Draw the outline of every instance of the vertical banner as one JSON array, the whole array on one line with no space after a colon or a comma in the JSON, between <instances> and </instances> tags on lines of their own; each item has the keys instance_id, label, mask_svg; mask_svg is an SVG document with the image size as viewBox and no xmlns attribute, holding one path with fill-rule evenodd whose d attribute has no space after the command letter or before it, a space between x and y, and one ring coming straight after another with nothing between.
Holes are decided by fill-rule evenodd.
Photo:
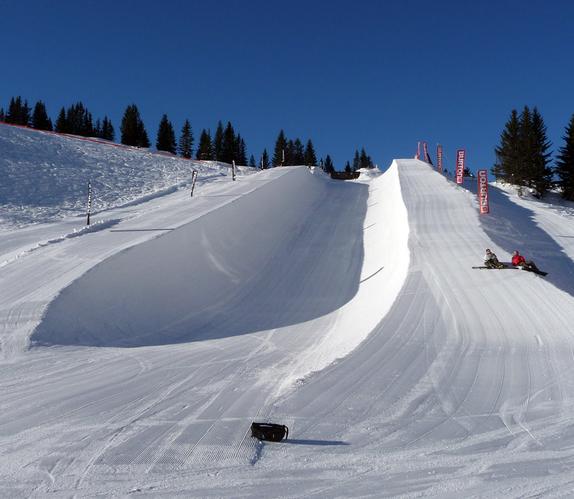
<instances>
[{"instance_id":1,"label":"vertical banner","mask_svg":"<svg viewBox=\"0 0 574 499\"><path fill-rule=\"evenodd\" d=\"M456 157L456 183L461 184L463 183L465 163L465 149L458 149Z\"/></svg>"},{"instance_id":2,"label":"vertical banner","mask_svg":"<svg viewBox=\"0 0 574 499\"><path fill-rule=\"evenodd\" d=\"M421 141L417 142L417 152L415 158L416 159L420 159L420 142Z\"/></svg>"},{"instance_id":3,"label":"vertical banner","mask_svg":"<svg viewBox=\"0 0 574 499\"><path fill-rule=\"evenodd\" d=\"M479 204L480 214L485 214L489 213L488 187L487 170L480 170L477 172L478 176L478 198Z\"/></svg>"},{"instance_id":4,"label":"vertical banner","mask_svg":"<svg viewBox=\"0 0 574 499\"><path fill-rule=\"evenodd\" d=\"M430 156L428 150L428 145L426 141L422 143L424 144L423 145L424 161L432 165L432 160L431 162Z\"/></svg>"},{"instance_id":5,"label":"vertical banner","mask_svg":"<svg viewBox=\"0 0 574 499\"><path fill-rule=\"evenodd\" d=\"M440 145L437 145L437 171L442 174L443 168L443 154L442 145L438 144Z\"/></svg>"}]
</instances>

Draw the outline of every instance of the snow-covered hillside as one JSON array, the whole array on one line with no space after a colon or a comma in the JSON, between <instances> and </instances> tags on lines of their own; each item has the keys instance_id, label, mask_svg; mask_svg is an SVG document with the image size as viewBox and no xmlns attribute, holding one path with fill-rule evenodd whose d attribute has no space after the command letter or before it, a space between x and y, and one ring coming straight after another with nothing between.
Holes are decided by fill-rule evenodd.
<instances>
[{"instance_id":1,"label":"snow-covered hillside","mask_svg":"<svg viewBox=\"0 0 574 499\"><path fill-rule=\"evenodd\" d=\"M0 123L0 204L2 208L0 215L0 230L40 223L52 222L71 215L84 215L86 211L88 181L92 182L93 198L93 210L97 212L175 191L179 187L187 186L191 178L191 169L197 169L203 179L227 174L227 167L208 162L189 161L166 154L161 154L130 147L115 145L102 146L101 141L69 137L51 133L15 127Z\"/></svg>"},{"instance_id":2,"label":"snow-covered hillside","mask_svg":"<svg viewBox=\"0 0 574 499\"><path fill-rule=\"evenodd\" d=\"M50 222L0 232L0 390L0 492L5 497L27 496L266 497L379 497L383 496L512 497L571 494L574 465L574 379L569 375L574 355L574 216L567 210L491 188L491 215L479 217L473 183L458 188L419 160L398 160L382 175L365 175L357 181L338 183L304 167L277 168L232 179L217 173L201 183L193 200L186 189L168 191L136 204L110 203L97 215L95 232L72 231L79 219L57 210ZM506 261L516 246L550 273L544 278L518 270L475 270L488 246ZM288 424L291 438L279 444L261 443L248 436L253 419ZM130 174L116 172L118 184L131 185ZM99 156L109 155L111 146L91 145ZM27 146L13 156L25 164ZM185 173L174 182L186 185ZM45 157L55 157L49 145Z\"/></svg>"}]
</instances>

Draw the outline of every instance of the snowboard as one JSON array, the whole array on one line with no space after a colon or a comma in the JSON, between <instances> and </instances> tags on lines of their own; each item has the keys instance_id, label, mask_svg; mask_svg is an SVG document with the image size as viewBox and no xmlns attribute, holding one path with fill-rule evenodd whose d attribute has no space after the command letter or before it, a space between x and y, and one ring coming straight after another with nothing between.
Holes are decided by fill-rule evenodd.
<instances>
[{"instance_id":1,"label":"snowboard","mask_svg":"<svg viewBox=\"0 0 574 499\"><path fill-rule=\"evenodd\" d=\"M527 269L525 268L508 266L497 268L492 268L484 266L474 266L471 268L476 269L498 270L510 269L513 270L523 270L525 271L534 273L541 276L545 276L549 273L541 271L536 271L532 269Z\"/></svg>"},{"instance_id":2,"label":"snowboard","mask_svg":"<svg viewBox=\"0 0 574 499\"><path fill-rule=\"evenodd\" d=\"M479 269L498 270L502 270L507 269L518 270L518 268L505 266L503 267L497 268L493 268L485 266L473 266L472 269Z\"/></svg>"}]
</instances>

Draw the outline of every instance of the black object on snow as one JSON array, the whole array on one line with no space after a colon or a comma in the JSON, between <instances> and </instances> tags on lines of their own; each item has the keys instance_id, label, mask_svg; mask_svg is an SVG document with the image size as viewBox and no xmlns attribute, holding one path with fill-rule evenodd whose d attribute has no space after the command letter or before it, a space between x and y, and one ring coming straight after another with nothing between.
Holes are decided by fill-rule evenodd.
<instances>
[{"instance_id":1,"label":"black object on snow","mask_svg":"<svg viewBox=\"0 0 574 499\"><path fill-rule=\"evenodd\" d=\"M361 173L357 171L353 172L341 172L333 171L335 172L331 172L331 177L332 179L343 180L350 180L359 178L360 174Z\"/></svg>"},{"instance_id":2,"label":"black object on snow","mask_svg":"<svg viewBox=\"0 0 574 499\"><path fill-rule=\"evenodd\" d=\"M474 266L471 268L476 269L481 269L498 270L509 269L516 270L520 270L518 269L519 268L506 266L502 267L496 267L478 266Z\"/></svg>"},{"instance_id":3,"label":"black object on snow","mask_svg":"<svg viewBox=\"0 0 574 499\"><path fill-rule=\"evenodd\" d=\"M288 439L288 427L284 425L275 424L271 423L261 423L253 422L251 426L251 431L252 437L262 440L278 442L284 439Z\"/></svg>"},{"instance_id":4,"label":"black object on snow","mask_svg":"<svg viewBox=\"0 0 574 499\"><path fill-rule=\"evenodd\" d=\"M473 265L472 269L479 269L500 270L508 269L517 270L522 270L534 273L541 276L545 276L549 273L538 270L535 270L531 268L521 267L514 267L510 266L500 267L475 266L474 266Z\"/></svg>"}]
</instances>

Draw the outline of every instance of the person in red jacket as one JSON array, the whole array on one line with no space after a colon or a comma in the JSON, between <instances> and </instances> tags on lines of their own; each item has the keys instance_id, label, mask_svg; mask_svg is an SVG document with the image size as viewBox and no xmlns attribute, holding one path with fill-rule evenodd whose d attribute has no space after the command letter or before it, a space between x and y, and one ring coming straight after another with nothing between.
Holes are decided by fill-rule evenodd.
<instances>
[{"instance_id":1,"label":"person in red jacket","mask_svg":"<svg viewBox=\"0 0 574 499\"><path fill-rule=\"evenodd\" d=\"M528 261L516 250L514 250L512 258L512 265L516 267L520 267L524 270L532 271L536 273L543 274L538 268L532 260Z\"/></svg>"}]
</instances>

